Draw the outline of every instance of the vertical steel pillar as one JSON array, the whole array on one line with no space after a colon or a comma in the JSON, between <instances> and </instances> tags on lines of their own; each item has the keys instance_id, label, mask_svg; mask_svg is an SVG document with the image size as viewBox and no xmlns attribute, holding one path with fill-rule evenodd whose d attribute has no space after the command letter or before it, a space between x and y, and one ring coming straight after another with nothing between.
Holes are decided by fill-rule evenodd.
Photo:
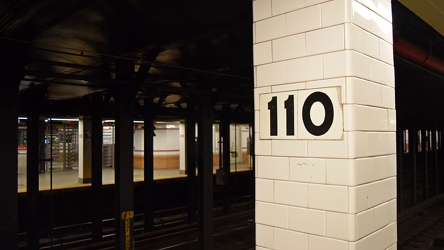
<instances>
[{"instance_id":1,"label":"vertical steel pillar","mask_svg":"<svg viewBox=\"0 0 444 250\"><path fill-rule=\"evenodd\" d=\"M199 241L200 249L205 250L209 250L213 249L213 233L214 229L213 220L213 182L212 143L212 106L210 96L200 96L199 100L198 119L198 176L199 184L198 199L199 203L198 207L199 215Z\"/></svg>"},{"instance_id":2,"label":"vertical steel pillar","mask_svg":"<svg viewBox=\"0 0 444 250\"><path fill-rule=\"evenodd\" d=\"M154 209L153 204L154 198L154 194L153 190L154 186L154 178L153 174L154 168L154 160L153 156L154 144L154 126L152 101L151 98L145 98L144 103L144 163L145 204L145 218L144 222L146 231L152 230L154 225Z\"/></svg>"},{"instance_id":3,"label":"vertical steel pillar","mask_svg":"<svg viewBox=\"0 0 444 250\"><path fill-rule=\"evenodd\" d=\"M39 105L46 93L46 87L36 87L29 88L26 93L23 93L25 99L27 103L28 110L27 119L27 171L26 169L27 177L27 214L27 247L30 249L37 249L39 245L39 232L40 234L39 221L40 220L39 213L39 201L38 197L39 193L39 162L45 159L39 159L40 131Z\"/></svg>"},{"instance_id":4,"label":"vertical steel pillar","mask_svg":"<svg viewBox=\"0 0 444 250\"><path fill-rule=\"evenodd\" d=\"M17 211L18 208L17 203L17 173L18 161L17 157L18 137L18 108L19 86L21 80L23 76L23 71L27 54L27 45L22 44L5 40L0 41L0 53L2 57L0 64L0 115L2 122L3 133L0 133L0 152L2 152L0 181L2 187L0 190L0 237L1 247L5 249L17 249L17 234L18 230Z\"/></svg>"},{"instance_id":5,"label":"vertical steel pillar","mask_svg":"<svg viewBox=\"0 0 444 250\"><path fill-rule=\"evenodd\" d=\"M418 172L417 165L417 161L418 155L417 157L418 151L418 134L417 136L418 131L416 127L417 126L413 127L411 131L409 129L409 137L412 138L412 155L413 155L412 159L413 165L412 164L413 170L413 189L412 193L413 199L413 203L414 205L418 203L418 199L417 194L418 185L417 170Z\"/></svg>"},{"instance_id":6,"label":"vertical steel pillar","mask_svg":"<svg viewBox=\"0 0 444 250\"><path fill-rule=\"evenodd\" d=\"M231 206L230 191L231 186L230 181L231 170L230 157L230 122L227 118L222 121L222 127L221 131L223 136L223 167L225 174L224 198L224 214L229 214Z\"/></svg>"},{"instance_id":7,"label":"vertical steel pillar","mask_svg":"<svg viewBox=\"0 0 444 250\"><path fill-rule=\"evenodd\" d=\"M101 94L97 94L92 96L93 113L92 118L92 171L91 175L92 179L91 183L92 187L92 236L94 241L100 241L103 235L102 226L103 228L102 217L102 157L103 135L103 125L102 127L103 112L102 107L103 103Z\"/></svg>"},{"instance_id":8,"label":"vertical steel pillar","mask_svg":"<svg viewBox=\"0 0 444 250\"><path fill-rule=\"evenodd\" d=\"M114 97L116 101L116 114L115 161L115 176L116 210L116 229L117 249L134 249L133 242L134 244L134 208L133 157L133 111L133 104L134 96L131 89L126 86L119 86L114 93ZM134 62L119 60L116 63L116 79L127 81L131 83L134 70Z\"/></svg>"},{"instance_id":9,"label":"vertical steel pillar","mask_svg":"<svg viewBox=\"0 0 444 250\"><path fill-rule=\"evenodd\" d=\"M404 128L398 126L397 131L398 131L397 136L397 166L399 166L397 169L397 177L398 175L397 184L397 198L398 196L397 203L399 211L403 211L404 201L403 178L403 163L404 147L405 147L404 140Z\"/></svg>"},{"instance_id":10,"label":"vertical steel pillar","mask_svg":"<svg viewBox=\"0 0 444 250\"><path fill-rule=\"evenodd\" d=\"M38 211L39 207L38 203L39 181L39 124L40 122L39 115L36 103L32 102L28 105L29 107L27 121L27 186L27 202L28 216L27 220L28 224L28 249L38 249L39 243L39 215ZM35 102L38 102L37 98L34 98Z\"/></svg>"},{"instance_id":11,"label":"vertical steel pillar","mask_svg":"<svg viewBox=\"0 0 444 250\"><path fill-rule=\"evenodd\" d=\"M188 114L186 120L185 141L186 139L186 172L187 176L188 196L188 222L190 223L196 221L196 210L197 198L196 191L197 193L196 163L196 120L194 104L188 103Z\"/></svg>"}]
</instances>

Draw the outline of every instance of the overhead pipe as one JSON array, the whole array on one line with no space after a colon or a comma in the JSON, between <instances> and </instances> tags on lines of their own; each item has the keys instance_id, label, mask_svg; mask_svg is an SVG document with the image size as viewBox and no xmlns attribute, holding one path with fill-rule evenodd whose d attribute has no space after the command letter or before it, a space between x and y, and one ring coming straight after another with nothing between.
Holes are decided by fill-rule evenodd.
<instances>
[{"instance_id":1,"label":"overhead pipe","mask_svg":"<svg viewBox=\"0 0 444 250\"><path fill-rule=\"evenodd\" d=\"M431 49L429 51L425 51L401 37L398 32L394 37L394 42L393 47L394 53L395 53L403 57L440 74L444 76L444 60L441 59L433 55Z\"/></svg>"}]
</instances>

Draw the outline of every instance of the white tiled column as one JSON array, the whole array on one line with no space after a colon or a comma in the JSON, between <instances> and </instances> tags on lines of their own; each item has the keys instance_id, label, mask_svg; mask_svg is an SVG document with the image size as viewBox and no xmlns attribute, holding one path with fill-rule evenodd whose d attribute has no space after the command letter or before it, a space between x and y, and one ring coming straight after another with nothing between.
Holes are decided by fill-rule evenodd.
<instances>
[{"instance_id":1,"label":"white tiled column","mask_svg":"<svg viewBox=\"0 0 444 250\"><path fill-rule=\"evenodd\" d=\"M256 249L336 249L361 250L396 249L397 234L396 219L396 126L391 7L391 0L254 0L253 5L255 92L256 218ZM325 139L321 136L314 138L305 137L298 134L300 110L295 112L296 134L290 138L275 138L261 134L261 114L269 112L261 112L261 96L290 93L300 97L302 92L308 90L324 91L327 87L338 89L342 120L340 125L343 132L339 138Z\"/></svg>"},{"instance_id":2,"label":"white tiled column","mask_svg":"<svg viewBox=\"0 0 444 250\"><path fill-rule=\"evenodd\" d=\"M92 171L92 139L91 135L92 131L92 122L91 117L79 117L79 149L78 160L79 166L78 177L79 183L91 183Z\"/></svg>"}]
</instances>

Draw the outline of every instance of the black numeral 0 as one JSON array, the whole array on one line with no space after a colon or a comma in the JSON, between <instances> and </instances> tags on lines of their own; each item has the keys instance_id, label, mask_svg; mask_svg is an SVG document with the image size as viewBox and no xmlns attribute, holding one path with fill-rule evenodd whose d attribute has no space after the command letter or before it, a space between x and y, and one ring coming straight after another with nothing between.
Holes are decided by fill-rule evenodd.
<instances>
[{"instance_id":1,"label":"black numeral 0","mask_svg":"<svg viewBox=\"0 0 444 250\"><path fill-rule=\"evenodd\" d=\"M270 135L273 136L277 136L277 129L278 125L277 120L277 98L275 95L269 103L268 101L268 108L270 111Z\"/></svg>"}]
</instances>

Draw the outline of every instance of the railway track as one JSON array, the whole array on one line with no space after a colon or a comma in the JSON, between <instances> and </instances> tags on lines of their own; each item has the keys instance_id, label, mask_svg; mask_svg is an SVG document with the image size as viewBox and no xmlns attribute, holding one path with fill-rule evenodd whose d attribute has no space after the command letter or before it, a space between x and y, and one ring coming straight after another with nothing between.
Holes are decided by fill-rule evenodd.
<instances>
[{"instance_id":1,"label":"railway track","mask_svg":"<svg viewBox=\"0 0 444 250\"><path fill-rule=\"evenodd\" d=\"M415 209L417 212L409 217L400 221L398 219L398 249L403 250L420 250L425 249L440 250L438 249L444 250L444 197L440 197L431 203L423 205Z\"/></svg>"}]
</instances>

